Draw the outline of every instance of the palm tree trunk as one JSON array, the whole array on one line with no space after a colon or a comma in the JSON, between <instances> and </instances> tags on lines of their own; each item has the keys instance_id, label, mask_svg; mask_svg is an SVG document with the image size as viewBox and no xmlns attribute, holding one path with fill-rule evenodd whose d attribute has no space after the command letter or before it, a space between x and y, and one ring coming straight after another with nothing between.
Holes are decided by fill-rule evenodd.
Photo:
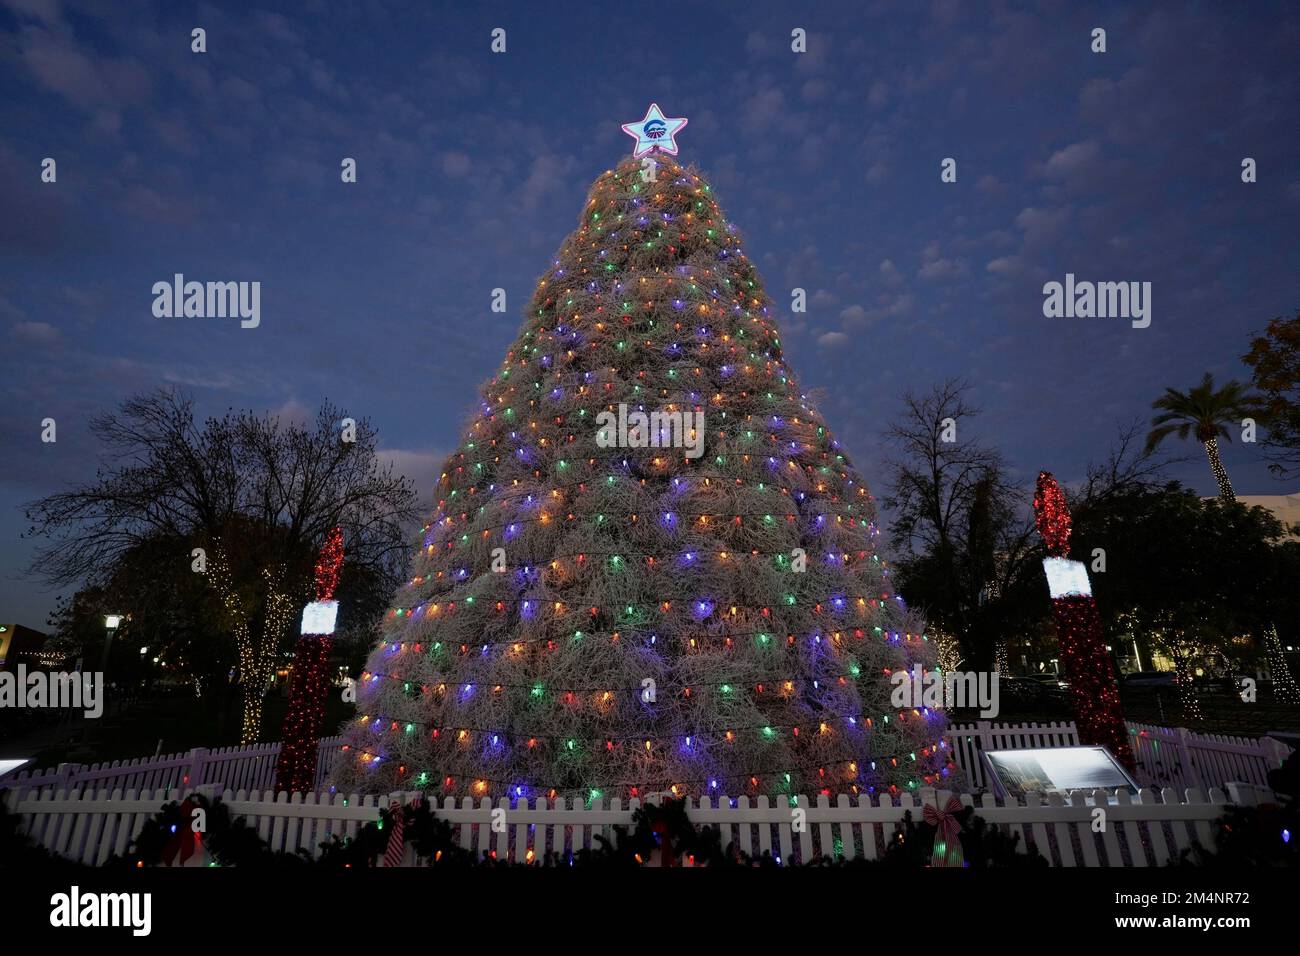
<instances>
[{"instance_id":1,"label":"palm tree trunk","mask_svg":"<svg viewBox=\"0 0 1300 956\"><path fill-rule=\"evenodd\" d=\"M1215 478L1219 488L1219 497L1225 504L1235 502L1236 498L1235 493L1224 467L1219 457L1217 449L1217 438L1211 438L1203 443Z\"/></svg>"}]
</instances>

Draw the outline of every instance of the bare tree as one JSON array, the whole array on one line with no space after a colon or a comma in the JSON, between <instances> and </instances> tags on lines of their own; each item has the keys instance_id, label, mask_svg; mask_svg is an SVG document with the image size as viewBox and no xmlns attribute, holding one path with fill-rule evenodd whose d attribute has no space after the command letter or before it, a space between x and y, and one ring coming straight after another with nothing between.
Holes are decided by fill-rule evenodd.
<instances>
[{"instance_id":1,"label":"bare tree","mask_svg":"<svg viewBox=\"0 0 1300 956\"><path fill-rule=\"evenodd\" d=\"M1109 450L1105 462L1088 464L1084 482L1072 496L1078 505L1100 503L1115 495L1137 490L1149 489L1165 483L1164 470L1172 463L1190 460L1192 456L1185 455L1174 458L1159 454L1145 444L1145 427L1139 418L1119 424L1117 437Z\"/></svg>"},{"instance_id":2,"label":"bare tree","mask_svg":"<svg viewBox=\"0 0 1300 956\"><path fill-rule=\"evenodd\" d=\"M1033 547L1033 522L1027 511L1025 493L1010 482L1000 452L969 437L970 423L980 412L965 399L970 386L950 379L923 394L905 393L903 416L887 429L885 438L897 452L888 462L892 479L883 503L890 510L894 545L902 551L901 578L935 624L958 639L966 658L979 665L989 663L1006 632L1005 604L995 606L1021 576Z\"/></svg>"},{"instance_id":3,"label":"bare tree","mask_svg":"<svg viewBox=\"0 0 1300 956\"><path fill-rule=\"evenodd\" d=\"M310 424L285 423L275 417L233 411L197 424L191 398L170 389L128 399L117 412L92 420L91 431L104 447L105 457L94 481L26 504L31 534L50 539L34 556L31 571L52 582L107 582L121 562L147 541L170 538L186 546L174 559L202 567L225 612L226 626L238 645L244 701L244 742L258 738L262 700L278 647L311 584L312 557L330 528L342 526L351 564L391 587L404 567L407 525L417 516L416 495L409 481L377 459L377 433L369 421L345 419L345 412L326 401Z\"/></svg>"},{"instance_id":4,"label":"bare tree","mask_svg":"<svg viewBox=\"0 0 1300 956\"><path fill-rule=\"evenodd\" d=\"M965 437L964 425L980 413L965 401L968 384L949 379L922 395L909 391L904 396L905 415L886 430L885 437L900 453L887 461L893 476L885 505L895 512L892 524L896 546L915 552L953 551L980 482L1004 468L1000 453Z\"/></svg>"}]
</instances>

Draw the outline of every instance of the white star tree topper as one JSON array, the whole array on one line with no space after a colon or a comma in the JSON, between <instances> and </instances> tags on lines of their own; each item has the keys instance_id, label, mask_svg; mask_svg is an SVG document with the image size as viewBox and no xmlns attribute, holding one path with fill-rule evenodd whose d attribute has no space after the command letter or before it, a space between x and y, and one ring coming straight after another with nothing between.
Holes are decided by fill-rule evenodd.
<instances>
[{"instance_id":1,"label":"white star tree topper","mask_svg":"<svg viewBox=\"0 0 1300 956\"><path fill-rule=\"evenodd\" d=\"M672 155L679 153L673 136L688 124L688 118L665 118L657 104L652 103L643 120L623 125L621 129L636 140L633 157L638 158L658 150Z\"/></svg>"}]
</instances>

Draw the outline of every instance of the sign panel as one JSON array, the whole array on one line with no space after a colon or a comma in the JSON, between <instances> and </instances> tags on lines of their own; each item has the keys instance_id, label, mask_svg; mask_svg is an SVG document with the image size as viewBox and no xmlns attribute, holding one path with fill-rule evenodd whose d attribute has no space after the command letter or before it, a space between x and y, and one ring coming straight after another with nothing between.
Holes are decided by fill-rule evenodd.
<instances>
[{"instance_id":1,"label":"sign panel","mask_svg":"<svg viewBox=\"0 0 1300 956\"><path fill-rule=\"evenodd\" d=\"M1051 599L1075 596L1091 596L1091 589L1086 567L1083 563L1059 557L1048 557L1042 562L1046 573Z\"/></svg>"},{"instance_id":2,"label":"sign panel","mask_svg":"<svg viewBox=\"0 0 1300 956\"><path fill-rule=\"evenodd\" d=\"M302 619L301 634L306 635L332 635L334 631L338 605L338 601L311 602L305 606Z\"/></svg>"},{"instance_id":3,"label":"sign panel","mask_svg":"<svg viewBox=\"0 0 1300 956\"><path fill-rule=\"evenodd\" d=\"M1123 788L1136 795L1139 788L1121 764L1102 745L1072 747L990 751L982 752L989 778L1001 795L1019 797L1029 792L1045 793L1103 789L1114 792Z\"/></svg>"},{"instance_id":4,"label":"sign panel","mask_svg":"<svg viewBox=\"0 0 1300 956\"><path fill-rule=\"evenodd\" d=\"M0 758L0 778L15 772L26 765L32 762L32 758Z\"/></svg>"}]
</instances>

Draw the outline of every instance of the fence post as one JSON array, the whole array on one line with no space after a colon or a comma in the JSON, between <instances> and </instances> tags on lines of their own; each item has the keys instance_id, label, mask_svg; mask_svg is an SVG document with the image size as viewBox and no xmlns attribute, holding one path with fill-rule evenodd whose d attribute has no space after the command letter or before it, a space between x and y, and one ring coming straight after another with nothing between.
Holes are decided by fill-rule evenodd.
<instances>
[{"instance_id":1,"label":"fence post","mask_svg":"<svg viewBox=\"0 0 1300 956\"><path fill-rule=\"evenodd\" d=\"M84 767L80 764L70 763L58 763L53 780L47 783L54 788L53 792L57 793L60 787L70 793L72 789L73 781L79 771ZM43 782L42 787L48 784Z\"/></svg>"},{"instance_id":2,"label":"fence post","mask_svg":"<svg viewBox=\"0 0 1300 956\"><path fill-rule=\"evenodd\" d=\"M1200 774L1195 762L1192 757L1192 751L1189 743L1190 731L1183 727L1176 728L1177 744L1186 781L1190 772L1190 785L1197 788L1203 788Z\"/></svg>"},{"instance_id":3,"label":"fence post","mask_svg":"<svg viewBox=\"0 0 1300 956\"><path fill-rule=\"evenodd\" d=\"M1267 765L1271 768L1280 767L1292 751L1292 748L1276 738L1271 736L1263 736L1259 741L1261 755Z\"/></svg>"},{"instance_id":4,"label":"fence post","mask_svg":"<svg viewBox=\"0 0 1300 956\"><path fill-rule=\"evenodd\" d=\"M323 738L317 742L316 766L315 777L313 783L314 789L321 790L325 777L332 768L332 764L326 762L332 760L334 751L338 744L336 738Z\"/></svg>"},{"instance_id":5,"label":"fence post","mask_svg":"<svg viewBox=\"0 0 1300 956\"><path fill-rule=\"evenodd\" d=\"M1255 785L1230 782L1226 784L1228 803L1243 806L1258 806L1258 790Z\"/></svg>"},{"instance_id":6,"label":"fence post","mask_svg":"<svg viewBox=\"0 0 1300 956\"><path fill-rule=\"evenodd\" d=\"M189 753L190 760L188 768L181 782L181 791L186 787L192 790L197 789L203 782L203 771L210 753L209 748L193 748Z\"/></svg>"}]
</instances>

